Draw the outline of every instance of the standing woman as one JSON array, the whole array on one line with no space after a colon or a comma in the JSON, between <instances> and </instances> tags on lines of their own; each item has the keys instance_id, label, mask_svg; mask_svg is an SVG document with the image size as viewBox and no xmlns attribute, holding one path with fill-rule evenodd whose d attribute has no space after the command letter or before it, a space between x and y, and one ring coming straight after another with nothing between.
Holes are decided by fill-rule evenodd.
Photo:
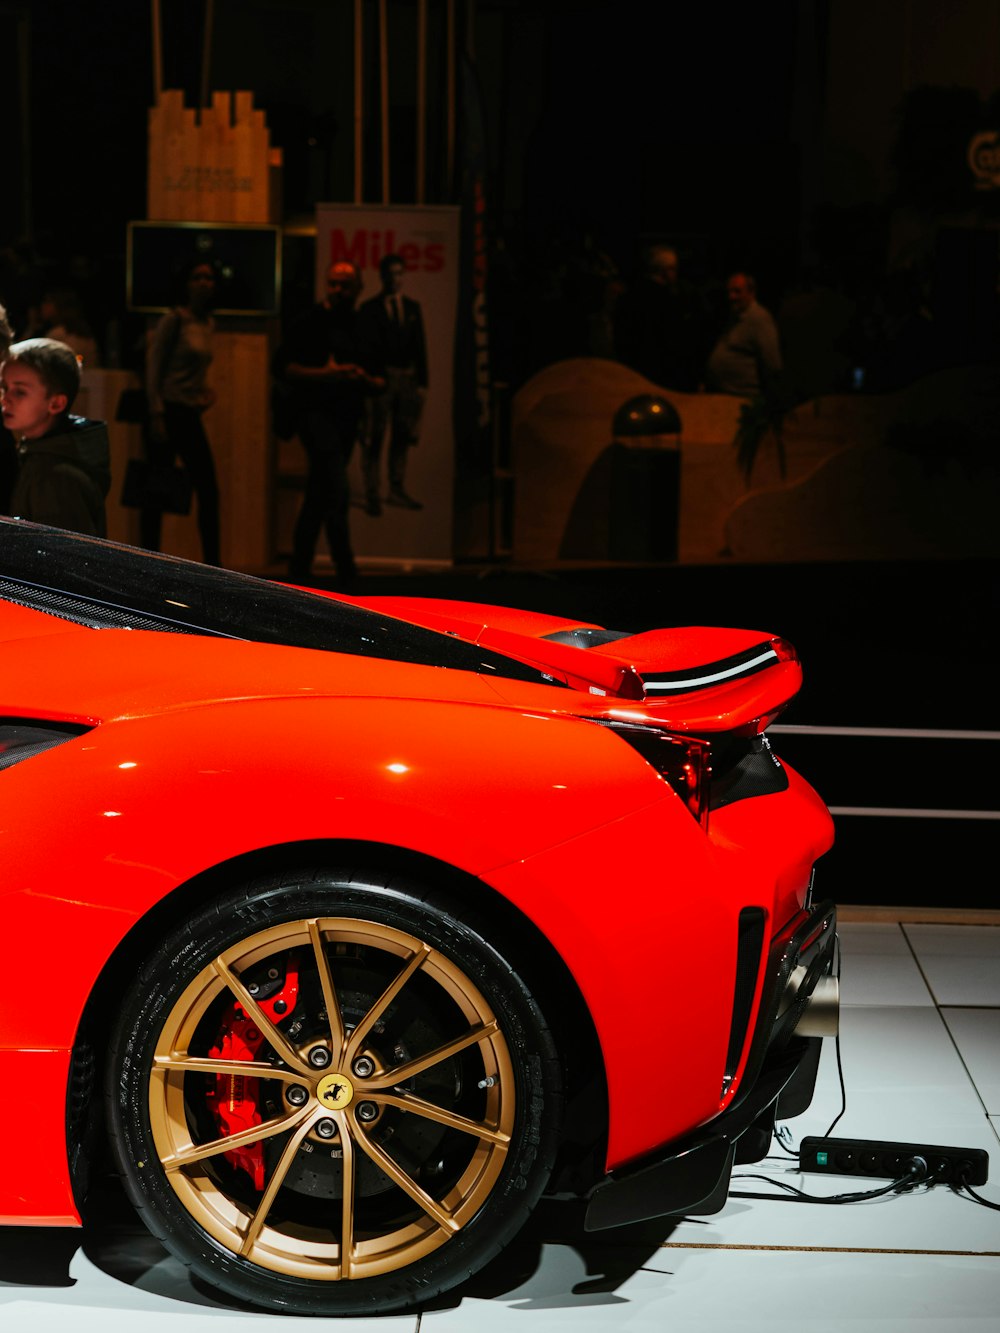
<instances>
[{"instance_id":1,"label":"standing woman","mask_svg":"<svg viewBox=\"0 0 1000 1333\"><path fill-rule=\"evenodd\" d=\"M163 316L156 328L147 354L146 383L149 408L148 457L157 464L169 464L178 457L190 476L197 504L197 520L205 564L220 564L219 519L219 495L214 460L202 420L203 412L215 402L214 392L207 386L206 377L213 355L215 272L211 262L198 258L182 269L183 301ZM161 510L144 507L140 517L141 544L148 549L160 550Z\"/></svg>"}]
</instances>

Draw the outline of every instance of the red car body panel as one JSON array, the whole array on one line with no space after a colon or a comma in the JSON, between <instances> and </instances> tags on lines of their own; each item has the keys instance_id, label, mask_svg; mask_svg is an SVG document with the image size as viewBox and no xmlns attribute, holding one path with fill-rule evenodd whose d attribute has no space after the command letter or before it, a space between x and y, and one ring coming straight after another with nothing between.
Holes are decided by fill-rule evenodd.
<instances>
[{"instance_id":1,"label":"red car body panel","mask_svg":"<svg viewBox=\"0 0 1000 1333\"><path fill-rule=\"evenodd\" d=\"M403 848L463 872L512 902L564 959L587 1005L600 1042L609 1101L607 1168L615 1169L717 1115L739 1090L742 1068L721 1096L734 997L714 981L734 975L737 917L748 903L765 910L769 934L796 916L806 899L813 864L832 843L832 821L820 798L792 770L786 792L714 810L706 834L640 754L585 717L660 719L679 732L751 727L794 695L802 675L794 659L741 680L667 699L609 699L601 690L654 664L661 670L740 653L770 638L758 632L693 628L638 636L583 651L542 637L580 626L554 617L455 603L396 598L356 602L517 656L571 682L573 690L366 657L179 634L77 628L49 614L0 601L0 715L85 724L93 729L15 768L17 800L0 802L0 844L6 867L0 897L6 936L5 1001L0 1011L0 1086L22 1090L0 1099L0 1223L78 1223L65 1147L67 1070L81 1015L101 970L136 922L175 890L207 871L262 848L347 841ZM20 1142L26 1118L35 1127L31 1152ZM38 984L40 965L57 983Z\"/></svg>"}]
</instances>

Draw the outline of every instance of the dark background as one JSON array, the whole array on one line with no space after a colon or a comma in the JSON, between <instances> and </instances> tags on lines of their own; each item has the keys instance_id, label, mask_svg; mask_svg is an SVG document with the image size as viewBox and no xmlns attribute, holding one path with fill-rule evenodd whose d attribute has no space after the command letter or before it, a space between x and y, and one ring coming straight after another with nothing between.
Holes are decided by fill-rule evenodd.
<instances>
[{"instance_id":1,"label":"dark background","mask_svg":"<svg viewBox=\"0 0 1000 1333\"><path fill-rule=\"evenodd\" d=\"M497 376L515 384L574 346L539 344L537 305L567 299L585 311L595 271L631 280L643 244L667 239L681 251L682 273L715 295L734 267L755 272L763 302L777 312L784 298L817 278L870 305L892 269L915 272L938 323L975 342L958 352L992 356L998 345L997 261L1000 189L976 191L965 153L975 131L1000 128L1000 2L957 0L945 13L931 0L768 0L768 4L683 5L662 0L456 0L457 41L473 53L487 143L494 357ZM145 217L147 112L154 98L152 5L136 0L0 0L0 110L4 126L4 186L0 193L0 296L23 322L42 268L82 288L100 342L123 311L126 222ZM163 81L197 106L203 89L251 89L283 158L283 224L309 224L316 202L354 198L353 0L160 0ZM412 202L415 189L416 3L388 0L390 203ZM446 0L429 0L426 203L457 201L459 180L447 171L445 82ZM381 198L377 4L365 0L365 201Z\"/></svg>"}]
</instances>

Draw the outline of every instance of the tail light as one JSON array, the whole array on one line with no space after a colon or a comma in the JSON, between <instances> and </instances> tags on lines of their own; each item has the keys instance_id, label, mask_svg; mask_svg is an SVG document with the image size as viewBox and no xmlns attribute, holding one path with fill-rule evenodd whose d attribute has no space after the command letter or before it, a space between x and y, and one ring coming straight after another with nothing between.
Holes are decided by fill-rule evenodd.
<instances>
[{"instance_id":1,"label":"tail light","mask_svg":"<svg viewBox=\"0 0 1000 1333\"><path fill-rule=\"evenodd\" d=\"M606 719L592 719L598 724L611 730L634 748L664 779L681 799L693 818L707 831L708 824L711 769L711 746L709 742L694 737L673 734L653 727Z\"/></svg>"}]
</instances>

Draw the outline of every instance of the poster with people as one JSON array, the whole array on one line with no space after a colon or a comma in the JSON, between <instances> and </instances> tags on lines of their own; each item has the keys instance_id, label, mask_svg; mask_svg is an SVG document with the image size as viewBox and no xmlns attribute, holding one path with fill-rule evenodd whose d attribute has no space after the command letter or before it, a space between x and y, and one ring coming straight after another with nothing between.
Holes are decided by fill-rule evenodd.
<instances>
[{"instance_id":1,"label":"poster with people","mask_svg":"<svg viewBox=\"0 0 1000 1333\"><path fill-rule=\"evenodd\" d=\"M350 263L357 268L362 284L356 307L360 332L384 367L385 390L368 396L349 464L351 538L357 558L451 563L453 552L454 439L452 415L454 346L459 280L459 210L455 207L351 205L330 203L317 205L316 276L317 300L323 297L331 264Z\"/></svg>"}]
</instances>

